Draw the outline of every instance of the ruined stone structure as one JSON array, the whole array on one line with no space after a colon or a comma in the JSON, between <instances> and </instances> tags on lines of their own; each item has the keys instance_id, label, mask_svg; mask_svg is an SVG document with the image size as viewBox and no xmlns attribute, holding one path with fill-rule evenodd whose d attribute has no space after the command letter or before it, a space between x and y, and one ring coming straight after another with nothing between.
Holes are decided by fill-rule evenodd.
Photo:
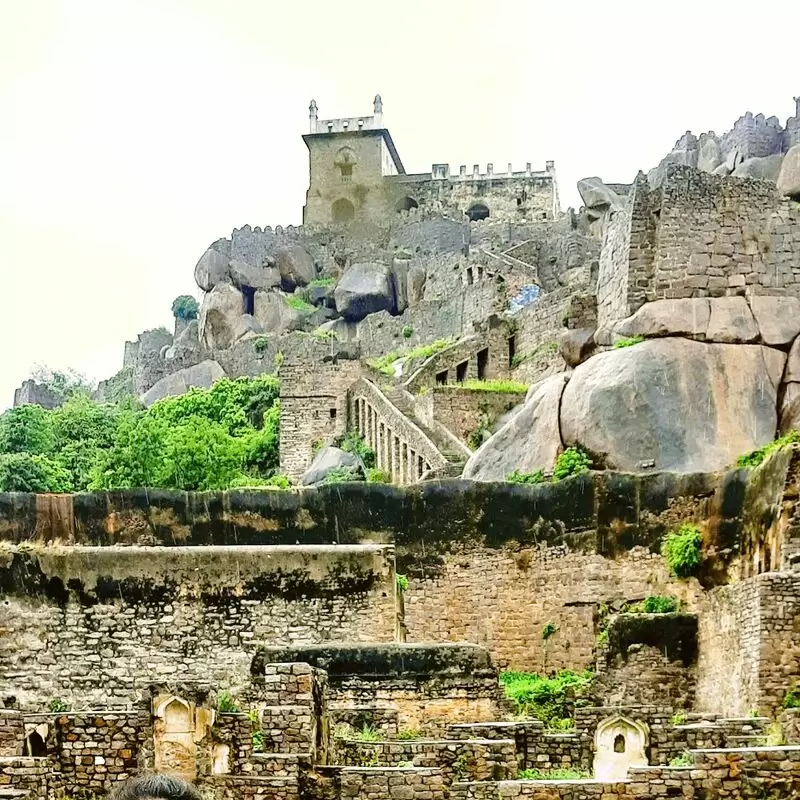
<instances>
[{"instance_id":1,"label":"ruined stone structure","mask_svg":"<svg viewBox=\"0 0 800 800\"><path fill-rule=\"evenodd\" d=\"M586 207L561 213L552 162L541 172L434 166L429 174L408 174L384 122L382 99L375 97L373 116L322 120L312 101L308 135L310 177L303 227L241 227L209 247L194 271L204 295L199 320L143 334L126 346L124 368L101 392L127 385L147 404L222 377L278 372L281 382L280 469L303 489L196 493L144 490L68 496L0 495L0 797L95 800L125 777L156 768L196 781L209 800L542 800L631 800L635 797L754 798L800 797L800 573L800 445L779 447L756 468L735 467L736 458L800 424L800 112L786 122L748 113L725 135L686 133L657 168L625 185L588 178L578 184ZM590 671L586 690L563 697L567 726L515 714L498 673L553 673ZM326 483L309 478L311 459L357 433L390 483ZM665 536L686 524L700 539L697 568L679 578L660 551ZM564 480L547 480L566 447L584 449L595 468ZM672 610L645 613L648 600L666 600ZM19 402L42 402L28 385ZM512 471L532 485L507 481Z\"/></svg>"},{"instance_id":2,"label":"ruined stone structure","mask_svg":"<svg viewBox=\"0 0 800 800\"><path fill-rule=\"evenodd\" d=\"M799 449L779 450L759 468L703 475L590 473L541 487L432 480L410 489L354 482L286 492L185 493L150 491L70 496L0 495L3 605L0 665L0 783L24 798L100 797L124 777L155 768L194 780L212 800L316 798L526 796L535 789L555 798L657 796L674 787L687 797L755 797L800 791L800 742L795 712L782 710L784 694L800 680L800 582L796 570ZM574 706L570 730L549 730L537 719L512 719L496 677L499 669L543 672L591 667L595 676L587 696ZM695 579L671 576L656 545L678 520L694 522L703 532L703 566ZM614 613L652 594L678 597L681 610L668 614ZM547 773L568 768L591 778L552 781ZM780 721L784 743L776 744L773 720Z\"/></svg>"}]
</instances>

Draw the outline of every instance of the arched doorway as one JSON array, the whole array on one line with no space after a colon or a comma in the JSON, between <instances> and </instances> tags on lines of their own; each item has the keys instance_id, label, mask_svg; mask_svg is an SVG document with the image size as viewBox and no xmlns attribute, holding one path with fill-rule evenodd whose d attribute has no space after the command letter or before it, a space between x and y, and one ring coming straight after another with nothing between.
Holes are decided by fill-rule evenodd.
<instances>
[{"instance_id":1,"label":"arched doorway","mask_svg":"<svg viewBox=\"0 0 800 800\"><path fill-rule=\"evenodd\" d=\"M408 211L419 207L419 203L413 198L407 196L398 201L394 209L399 213L404 211Z\"/></svg>"},{"instance_id":2,"label":"arched doorway","mask_svg":"<svg viewBox=\"0 0 800 800\"><path fill-rule=\"evenodd\" d=\"M333 203L332 210L333 221L336 223L345 223L351 221L355 215L355 209L352 203L345 198L340 198Z\"/></svg>"},{"instance_id":3,"label":"arched doorway","mask_svg":"<svg viewBox=\"0 0 800 800\"><path fill-rule=\"evenodd\" d=\"M490 210L484 203L476 203L469 207L469 208L465 213L471 221L477 221L485 219L490 216Z\"/></svg>"}]
</instances>

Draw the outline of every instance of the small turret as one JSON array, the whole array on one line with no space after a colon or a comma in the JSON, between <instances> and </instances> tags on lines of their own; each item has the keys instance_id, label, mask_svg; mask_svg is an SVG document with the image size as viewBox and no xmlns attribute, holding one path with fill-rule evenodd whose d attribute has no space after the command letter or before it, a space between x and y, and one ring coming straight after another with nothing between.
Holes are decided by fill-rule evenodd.
<instances>
[{"instance_id":1,"label":"small turret","mask_svg":"<svg viewBox=\"0 0 800 800\"><path fill-rule=\"evenodd\" d=\"M318 108L315 100L312 99L309 106L310 133L316 133L317 124L318 116Z\"/></svg>"}]
</instances>

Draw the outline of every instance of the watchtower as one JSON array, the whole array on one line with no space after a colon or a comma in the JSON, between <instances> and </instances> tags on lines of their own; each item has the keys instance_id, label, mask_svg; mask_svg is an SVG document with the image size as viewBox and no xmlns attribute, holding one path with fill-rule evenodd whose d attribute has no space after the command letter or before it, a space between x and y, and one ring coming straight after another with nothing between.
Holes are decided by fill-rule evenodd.
<instances>
[{"instance_id":1,"label":"watchtower","mask_svg":"<svg viewBox=\"0 0 800 800\"><path fill-rule=\"evenodd\" d=\"M313 99L309 107L310 131L303 138L309 150L309 184L304 212L304 224L318 223L325 224L375 220L384 215L387 201L383 178L389 175L404 174L405 170L390 135L383 122L383 104L380 95L374 97L374 115L368 116L319 120L317 103Z\"/></svg>"}]
</instances>

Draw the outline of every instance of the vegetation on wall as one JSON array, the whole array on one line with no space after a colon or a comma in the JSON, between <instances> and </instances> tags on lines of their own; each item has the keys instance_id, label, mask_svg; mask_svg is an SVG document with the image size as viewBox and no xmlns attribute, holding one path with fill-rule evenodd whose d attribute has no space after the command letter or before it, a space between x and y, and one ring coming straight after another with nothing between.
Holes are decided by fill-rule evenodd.
<instances>
[{"instance_id":1,"label":"vegetation on wall","mask_svg":"<svg viewBox=\"0 0 800 800\"><path fill-rule=\"evenodd\" d=\"M437 340L429 344L419 346L405 352L393 351L379 358L367 361L372 367L381 372L390 376L394 376L393 364L399 360L427 359L450 346L455 342L452 338Z\"/></svg>"},{"instance_id":2,"label":"vegetation on wall","mask_svg":"<svg viewBox=\"0 0 800 800\"><path fill-rule=\"evenodd\" d=\"M565 730L572 727L572 710L575 700L588 692L592 684L593 674L588 671L578 673L568 670L562 670L552 677L541 676L535 673L507 672L501 673L500 680L507 698L511 701L518 716L532 717L543 721L547 727Z\"/></svg>"},{"instance_id":3,"label":"vegetation on wall","mask_svg":"<svg viewBox=\"0 0 800 800\"><path fill-rule=\"evenodd\" d=\"M339 446L344 451L360 457L367 469L375 468L376 464L376 453L366 443L360 435L355 430L348 430L344 436L340 441Z\"/></svg>"},{"instance_id":4,"label":"vegetation on wall","mask_svg":"<svg viewBox=\"0 0 800 800\"><path fill-rule=\"evenodd\" d=\"M565 450L557 457L553 471L552 480L554 482L588 471L592 465L591 457L579 447L570 447ZM524 484L536 484L545 482L546 478L542 469L529 473L523 473L516 471L507 474L506 481L511 483Z\"/></svg>"},{"instance_id":5,"label":"vegetation on wall","mask_svg":"<svg viewBox=\"0 0 800 800\"><path fill-rule=\"evenodd\" d=\"M614 344L614 348L617 349L629 347L640 343L644 341L644 337L640 336L634 336L632 337L624 337L617 340Z\"/></svg>"},{"instance_id":6,"label":"vegetation on wall","mask_svg":"<svg viewBox=\"0 0 800 800\"><path fill-rule=\"evenodd\" d=\"M553 355L559 351L558 342L552 341L550 342L542 343L532 350L526 353L514 355L511 362L511 367L515 368L528 361L541 358L545 358Z\"/></svg>"},{"instance_id":7,"label":"vegetation on wall","mask_svg":"<svg viewBox=\"0 0 800 800\"><path fill-rule=\"evenodd\" d=\"M59 408L49 411L30 405L16 407L0 415L0 491L58 492L153 487L189 490L225 489L234 486L269 486L289 484L285 478L278 479L279 385L277 378L269 375L255 378L223 379L207 390L193 389L180 397L164 398L146 411L131 401L118 404L97 404L84 394L75 393Z\"/></svg>"},{"instance_id":8,"label":"vegetation on wall","mask_svg":"<svg viewBox=\"0 0 800 800\"><path fill-rule=\"evenodd\" d=\"M522 484L538 484L545 481L544 471L538 470L531 473L522 473L518 471L513 471L506 476L506 481L511 483Z\"/></svg>"},{"instance_id":9,"label":"vegetation on wall","mask_svg":"<svg viewBox=\"0 0 800 800\"><path fill-rule=\"evenodd\" d=\"M661 552L665 559L671 572L678 577L685 578L693 575L697 572L702 560L702 532L693 524L684 524L678 530L668 533L662 543Z\"/></svg>"},{"instance_id":10,"label":"vegetation on wall","mask_svg":"<svg viewBox=\"0 0 800 800\"><path fill-rule=\"evenodd\" d=\"M800 433L795 430L791 430L785 435L755 450L741 456L737 460L736 465L739 467L754 467L759 465L771 454L781 448L800 442Z\"/></svg>"},{"instance_id":11,"label":"vegetation on wall","mask_svg":"<svg viewBox=\"0 0 800 800\"><path fill-rule=\"evenodd\" d=\"M571 476L580 474L589 470L592 465L591 457L583 450L577 446L567 448L557 457L553 474L553 481L555 482Z\"/></svg>"},{"instance_id":12,"label":"vegetation on wall","mask_svg":"<svg viewBox=\"0 0 800 800\"><path fill-rule=\"evenodd\" d=\"M446 384L436 388L448 390L475 391L525 394L528 389L528 385L520 382L506 379L493 379L489 380L467 380L452 384Z\"/></svg>"},{"instance_id":13,"label":"vegetation on wall","mask_svg":"<svg viewBox=\"0 0 800 800\"><path fill-rule=\"evenodd\" d=\"M569 768L558 768L547 770L542 770L535 768L531 768L518 771L518 780L548 781L561 780L574 780L592 778L591 772Z\"/></svg>"}]
</instances>

